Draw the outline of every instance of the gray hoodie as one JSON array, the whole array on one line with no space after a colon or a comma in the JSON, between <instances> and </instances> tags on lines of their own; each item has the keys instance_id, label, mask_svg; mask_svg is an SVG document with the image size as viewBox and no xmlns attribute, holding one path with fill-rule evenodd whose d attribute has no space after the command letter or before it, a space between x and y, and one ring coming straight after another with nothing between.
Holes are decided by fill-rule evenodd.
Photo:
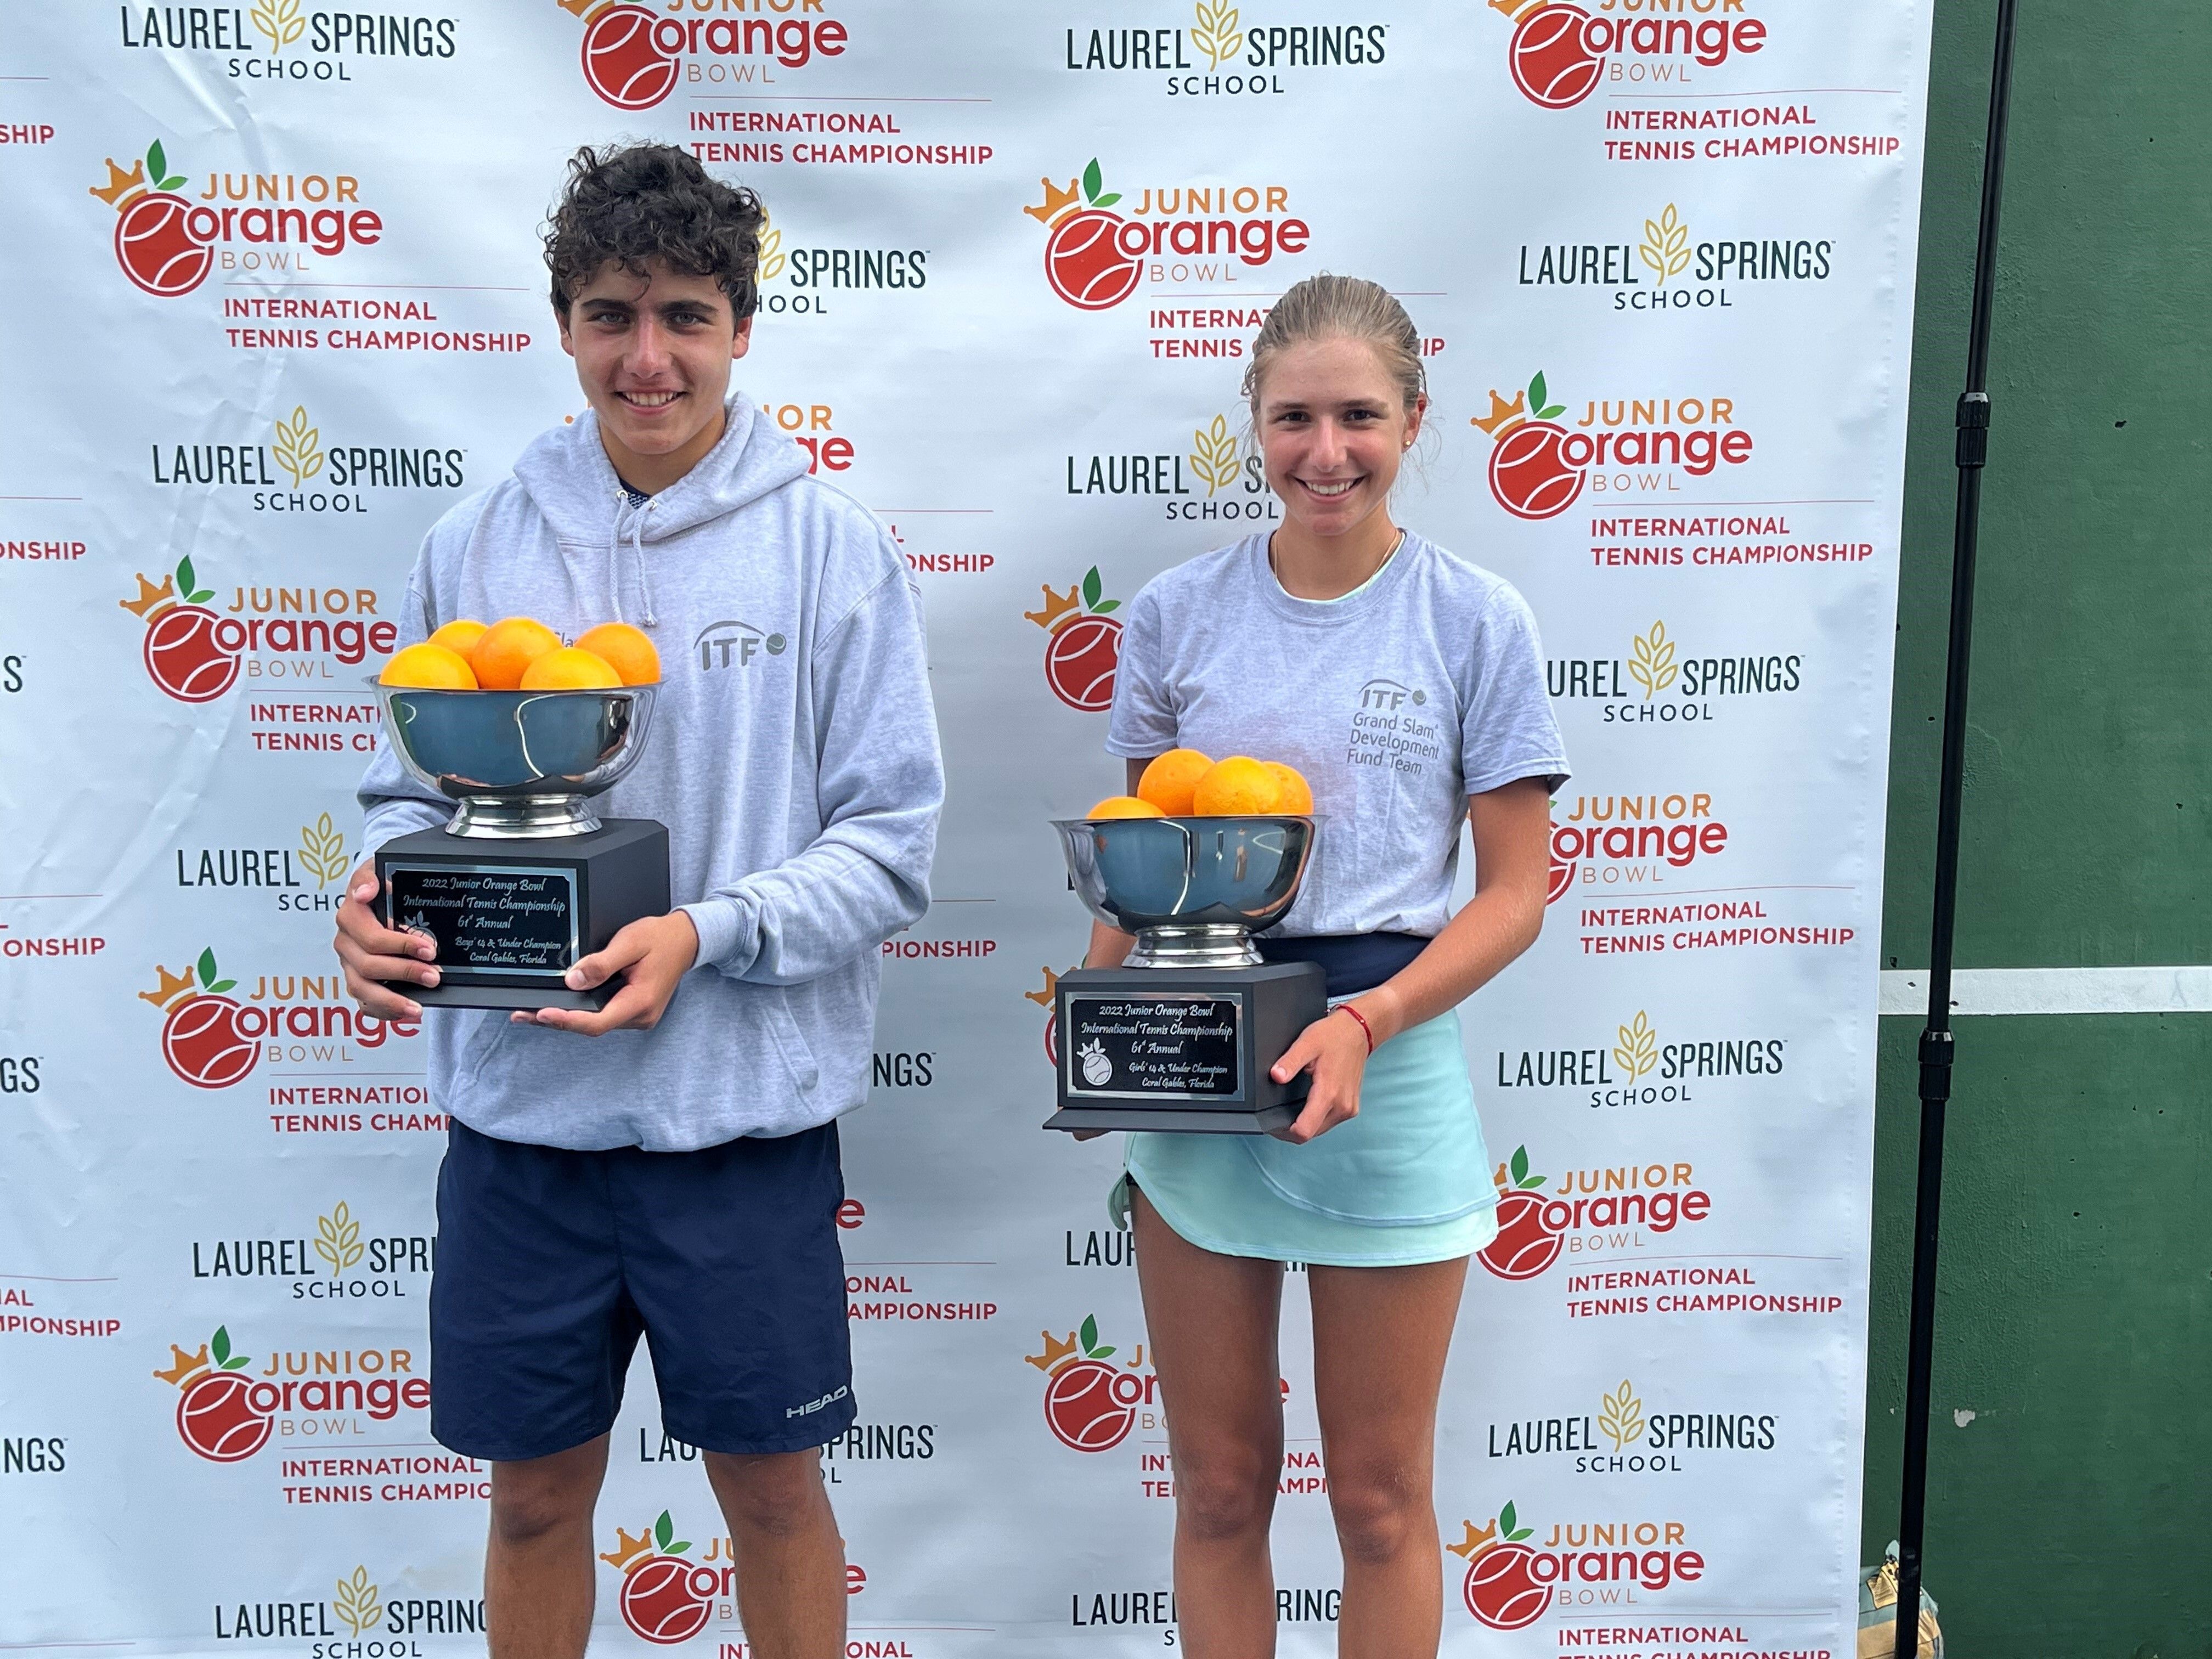
<instances>
[{"instance_id":1,"label":"gray hoodie","mask_svg":"<svg viewBox=\"0 0 2212 1659\"><path fill-rule=\"evenodd\" d=\"M532 614L570 639L601 621L627 620L646 629L660 654L663 684L642 759L597 805L604 815L659 819L670 830L672 894L698 928L700 953L656 1029L587 1038L511 1023L506 1012L427 1009L431 1098L472 1128L501 1139L575 1149L693 1150L745 1135L781 1136L820 1124L863 1103L868 1085L881 942L925 912L943 777L927 673L920 599L887 532L866 509L808 474L806 457L741 394L730 399L726 434L690 473L639 508L629 506L589 414L533 441L508 478L455 506L430 530L408 583L399 643L414 642L450 619ZM414 784L385 746L361 784L368 848L448 820L452 805Z\"/></svg>"}]
</instances>

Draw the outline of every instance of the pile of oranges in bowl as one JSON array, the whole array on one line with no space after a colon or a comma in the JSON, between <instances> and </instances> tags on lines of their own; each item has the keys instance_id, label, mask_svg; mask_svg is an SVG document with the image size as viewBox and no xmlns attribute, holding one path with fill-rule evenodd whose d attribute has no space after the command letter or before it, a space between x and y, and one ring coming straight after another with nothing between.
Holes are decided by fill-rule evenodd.
<instances>
[{"instance_id":1,"label":"pile of oranges in bowl","mask_svg":"<svg viewBox=\"0 0 2212 1659\"><path fill-rule=\"evenodd\" d=\"M1140 817L1301 816L1313 811L1313 796L1306 780L1294 767L1236 755L1217 761L1198 750L1177 747L1153 759L1142 774L1136 794L1111 796L1096 804L1085 817L1091 820Z\"/></svg>"},{"instance_id":2,"label":"pile of oranges in bowl","mask_svg":"<svg viewBox=\"0 0 2212 1659\"><path fill-rule=\"evenodd\" d=\"M661 677L657 651L647 635L634 626L620 622L602 623L588 630L572 646L563 646L556 632L533 618L516 616L489 625L467 618L447 623L424 641L395 653L379 677L381 684L416 689L552 691L571 690L601 690L659 683Z\"/></svg>"}]
</instances>

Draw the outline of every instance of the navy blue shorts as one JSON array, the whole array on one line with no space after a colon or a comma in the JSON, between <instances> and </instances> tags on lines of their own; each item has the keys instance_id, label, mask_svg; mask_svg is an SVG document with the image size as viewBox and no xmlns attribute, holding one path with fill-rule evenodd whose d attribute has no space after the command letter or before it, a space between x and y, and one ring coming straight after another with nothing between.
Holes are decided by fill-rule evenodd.
<instances>
[{"instance_id":1,"label":"navy blue shorts","mask_svg":"<svg viewBox=\"0 0 2212 1659\"><path fill-rule=\"evenodd\" d=\"M698 1152L573 1151L494 1139L453 1120L437 1186L438 1253L430 1297L432 1434L463 1455L494 1461L523 1461L571 1449L611 1430L639 1335L648 1341L666 1433L703 1449L735 1454L781 1453L819 1446L844 1433L855 1419L842 1261L835 1218L844 1192L835 1122L782 1138L744 1138Z\"/></svg>"}]
</instances>

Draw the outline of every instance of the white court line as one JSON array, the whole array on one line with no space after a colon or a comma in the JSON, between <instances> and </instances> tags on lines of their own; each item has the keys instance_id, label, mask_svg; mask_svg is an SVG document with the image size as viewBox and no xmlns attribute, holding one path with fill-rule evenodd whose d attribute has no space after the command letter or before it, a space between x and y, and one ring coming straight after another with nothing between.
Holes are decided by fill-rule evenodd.
<instances>
[{"instance_id":1,"label":"white court line","mask_svg":"<svg viewBox=\"0 0 2212 1659\"><path fill-rule=\"evenodd\" d=\"M2059 969L1964 969L1954 972L1952 1009L1958 1015L2034 1015L2212 1012L2212 965ZM1926 1015L1928 988L1926 969L1882 971L1879 1010L1882 1015Z\"/></svg>"}]
</instances>

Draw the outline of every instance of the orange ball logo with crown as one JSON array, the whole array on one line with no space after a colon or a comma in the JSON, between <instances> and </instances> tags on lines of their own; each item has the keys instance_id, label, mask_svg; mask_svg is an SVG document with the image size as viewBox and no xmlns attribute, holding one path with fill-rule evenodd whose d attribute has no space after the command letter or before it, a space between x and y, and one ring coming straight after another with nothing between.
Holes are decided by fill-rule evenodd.
<instances>
[{"instance_id":1,"label":"orange ball logo with crown","mask_svg":"<svg viewBox=\"0 0 2212 1659\"><path fill-rule=\"evenodd\" d=\"M209 1461L234 1463L251 1457L268 1442L275 1415L253 1409L252 1381L244 1374L250 1359L232 1352L226 1327L219 1327L210 1341L191 1354L172 1343L172 1366L154 1370L153 1376L179 1389L175 1420L179 1437L192 1451Z\"/></svg>"},{"instance_id":2,"label":"orange ball logo with crown","mask_svg":"<svg viewBox=\"0 0 2212 1659\"><path fill-rule=\"evenodd\" d=\"M1462 1588L1464 1602L1479 1622L1495 1630L1519 1630L1538 1620L1550 1601L1549 1590L1534 1577L1535 1553L1525 1541L1532 1529L1520 1526L1514 1505L1509 1501L1496 1517L1480 1529L1466 1521L1462 1541L1445 1547L1468 1561Z\"/></svg>"},{"instance_id":3,"label":"orange ball logo with crown","mask_svg":"<svg viewBox=\"0 0 2212 1659\"><path fill-rule=\"evenodd\" d=\"M706 1625L722 1577L714 1569L684 1559L691 1542L676 1539L670 1514L664 1510L654 1523L633 1537L617 1526L617 1548L599 1558L624 1574L618 1605L625 1625L642 1640L669 1646L690 1639Z\"/></svg>"},{"instance_id":4,"label":"orange ball logo with crown","mask_svg":"<svg viewBox=\"0 0 2212 1659\"><path fill-rule=\"evenodd\" d=\"M586 27L580 49L582 72L588 87L606 103L628 112L653 107L664 101L674 88L681 69L680 44L685 36L680 21L672 25L679 49L672 52L659 37L654 13L634 3L609 3L609 0L557 0L563 9L585 20Z\"/></svg>"},{"instance_id":5,"label":"orange ball logo with crown","mask_svg":"<svg viewBox=\"0 0 2212 1659\"><path fill-rule=\"evenodd\" d=\"M1492 388L1489 415L1474 417L1471 422L1490 434L1494 443L1488 466L1488 480L1494 499L1510 514L1527 520L1547 520L1564 513L1581 495L1588 470L1569 465L1563 453L1568 433L1553 418L1565 412L1565 405L1549 404L1546 377L1540 372L1508 403Z\"/></svg>"},{"instance_id":6,"label":"orange ball logo with crown","mask_svg":"<svg viewBox=\"0 0 2212 1659\"><path fill-rule=\"evenodd\" d=\"M148 624L141 653L149 677L169 696L190 703L208 702L228 691L238 678L242 657L218 642L219 617L202 602L214 597L213 590L198 588L191 559L187 556L158 587L137 573L137 595L117 603Z\"/></svg>"},{"instance_id":7,"label":"orange ball logo with crown","mask_svg":"<svg viewBox=\"0 0 2212 1659\"><path fill-rule=\"evenodd\" d=\"M1044 1352L1024 1359L1048 1376L1043 1405L1046 1424L1055 1438L1071 1449L1099 1453L1121 1443L1134 1425L1138 1407L1151 1401L1156 1379L1141 1372L1142 1345L1127 1369L1104 1363L1116 1353L1116 1347L1101 1344L1095 1316L1087 1316L1078 1330L1060 1340L1041 1331Z\"/></svg>"},{"instance_id":8,"label":"orange ball logo with crown","mask_svg":"<svg viewBox=\"0 0 2212 1659\"><path fill-rule=\"evenodd\" d=\"M1120 600L1103 599L1102 576L1095 565L1063 597L1046 583L1042 587L1044 609L1023 614L1049 634L1044 658L1045 678L1055 696L1068 707L1085 712L1098 712L1111 707L1122 624L1109 615L1120 607Z\"/></svg>"},{"instance_id":9,"label":"orange ball logo with crown","mask_svg":"<svg viewBox=\"0 0 2212 1659\"><path fill-rule=\"evenodd\" d=\"M157 964L157 986L137 995L165 1013L161 1044L165 1060L176 1077L196 1087L211 1090L233 1086L252 1072L258 1057L258 1046L240 1030L240 1004L222 993L234 988L235 981L221 977L212 949L207 949L179 975Z\"/></svg>"},{"instance_id":10,"label":"orange ball logo with crown","mask_svg":"<svg viewBox=\"0 0 2212 1659\"><path fill-rule=\"evenodd\" d=\"M196 289L207 276L214 258L210 246L190 234L191 203L172 192L187 181L183 174L171 175L163 147L157 140L126 173L110 158L106 159L107 182L88 191L118 210L113 247L119 265L134 285L155 297L177 297Z\"/></svg>"},{"instance_id":11,"label":"orange ball logo with crown","mask_svg":"<svg viewBox=\"0 0 2212 1659\"><path fill-rule=\"evenodd\" d=\"M1093 312L1119 305L1133 292L1142 270L1141 258L1121 247L1122 216L1109 210L1122 198L1119 192L1104 191L1099 162L1093 157L1079 179L1071 179L1064 188L1042 177L1043 203L1022 210L1050 230L1043 255L1046 277L1055 294L1072 307Z\"/></svg>"}]
</instances>

